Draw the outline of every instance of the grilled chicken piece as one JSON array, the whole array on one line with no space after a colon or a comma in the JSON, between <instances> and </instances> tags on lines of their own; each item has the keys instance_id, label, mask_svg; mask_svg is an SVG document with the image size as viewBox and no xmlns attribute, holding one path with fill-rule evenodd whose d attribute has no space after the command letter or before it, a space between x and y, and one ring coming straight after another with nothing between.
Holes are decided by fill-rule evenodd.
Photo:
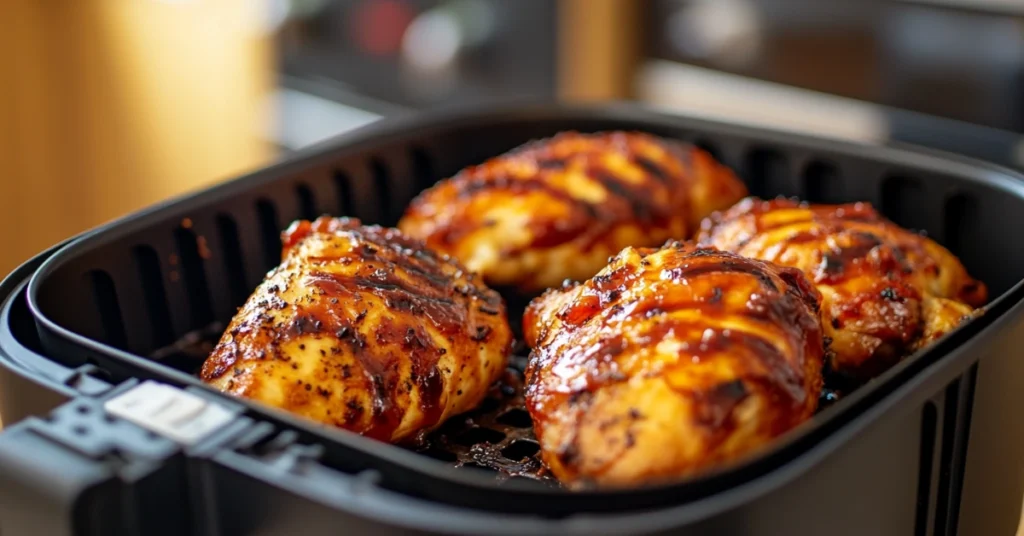
<instances>
[{"instance_id":1,"label":"grilled chicken piece","mask_svg":"<svg viewBox=\"0 0 1024 536\"><path fill-rule=\"evenodd\" d=\"M659 249L625 249L591 280L558 290L552 289L531 303L524 318L524 333L533 350L527 372L526 400L545 463L557 478L571 486L623 487L675 478L735 460L763 447L766 443L812 416L816 409L822 384L823 338L818 316L819 294L800 271L681 243L670 243Z\"/></svg>"},{"instance_id":2,"label":"grilled chicken piece","mask_svg":"<svg viewBox=\"0 0 1024 536\"><path fill-rule=\"evenodd\" d=\"M359 220L323 218L297 222L284 234L283 264L273 270L237 314L202 368L201 379L222 391L266 403L324 423L386 441L399 442L441 424L447 418L475 407L484 397L491 383L504 371L512 337L501 297L451 259L434 253L394 229L360 225Z\"/></svg>"},{"instance_id":3,"label":"grilled chicken piece","mask_svg":"<svg viewBox=\"0 0 1024 536\"><path fill-rule=\"evenodd\" d=\"M704 151L682 143L630 131L589 134L565 132L548 139L532 142L477 166L470 167L421 194L412 202L398 227L407 234L425 240L428 246L458 258L471 270L482 274L490 285L511 286L526 294L559 285L565 279L581 280L591 276L625 246L656 246L671 238L686 238L696 233L700 220L714 210L726 208L746 195L745 187L727 168L720 165Z\"/></svg>"},{"instance_id":4,"label":"grilled chicken piece","mask_svg":"<svg viewBox=\"0 0 1024 536\"><path fill-rule=\"evenodd\" d=\"M703 223L699 239L704 244L751 257L801 269L812 279L823 296L822 321L826 335L832 339L830 364L832 371L857 380L864 380L880 373L908 354L926 346L974 315L975 308L985 304L987 292L984 284L971 278L957 258L933 240L904 229L887 220L866 203L839 205L811 205L783 199L765 201L749 198L724 212L715 214Z\"/></svg>"}]
</instances>

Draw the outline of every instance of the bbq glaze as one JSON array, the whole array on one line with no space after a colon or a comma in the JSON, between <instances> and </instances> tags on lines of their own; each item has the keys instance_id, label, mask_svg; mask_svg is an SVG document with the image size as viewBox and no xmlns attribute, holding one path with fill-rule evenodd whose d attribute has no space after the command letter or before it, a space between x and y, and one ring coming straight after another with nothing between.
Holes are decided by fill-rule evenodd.
<instances>
[{"instance_id":1,"label":"bbq glaze","mask_svg":"<svg viewBox=\"0 0 1024 536\"><path fill-rule=\"evenodd\" d=\"M767 201L747 199L724 212L714 214L703 222L699 239L702 244L800 269L811 278L823 296L822 321L826 335L833 340L830 367L837 374L862 381L882 372L907 355L931 343L981 311L973 309L984 304L988 293L984 284L971 278L959 260L941 245L920 234L903 229L881 216L870 204L813 205L785 199Z\"/></svg>"},{"instance_id":2,"label":"bbq glaze","mask_svg":"<svg viewBox=\"0 0 1024 536\"><path fill-rule=\"evenodd\" d=\"M300 221L283 233L283 261L267 277L234 318L200 371L203 380L228 393L254 399L332 425L386 441L400 441L435 427L450 416L471 409L483 399L491 383L504 371L512 339L502 299L454 260L435 253L394 229L361 225L358 220L323 218L314 222Z\"/></svg>"},{"instance_id":3,"label":"bbq glaze","mask_svg":"<svg viewBox=\"0 0 1024 536\"><path fill-rule=\"evenodd\" d=\"M581 279L591 276L606 264L606 259L626 246L651 246L695 233L702 218L717 209L725 208L747 194L743 184L728 170L698 148L636 132L608 132L593 134L565 132L548 139L533 142L461 172L419 195L410 205L398 226L409 235L424 239L430 247L459 258L470 270L481 273L489 284L512 287L527 293L556 286L566 278Z\"/></svg>"},{"instance_id":4,"label":"bbq glaze","mask_svg":"<svg viewBox=\"0 0 1024 536\"><path fill-rule=\"evenodd\" d=\"M592 279L548 292L530 304L523 319L526 341L534 348L526 374L526 402L545 463L560 480L571 486L627 486L676 478L734 460L759 448L814 415L821 389L824 340L819 320L819 294L800 271L705 248L672 242L659 249L626 248Z\"/></svg>"}]
</instances>

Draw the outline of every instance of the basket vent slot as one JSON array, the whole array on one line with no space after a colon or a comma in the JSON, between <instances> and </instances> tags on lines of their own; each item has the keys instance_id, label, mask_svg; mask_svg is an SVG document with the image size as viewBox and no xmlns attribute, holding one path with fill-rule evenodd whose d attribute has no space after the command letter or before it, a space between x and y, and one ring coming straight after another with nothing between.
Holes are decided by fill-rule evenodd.
<instances>
[{"instance_id":1,"label":"basket vent slot","mask_svg":"<svg viewBox=\"0 0 1024 536\"><path fill-rule=\"evenodd\" d=\"M210 256L205 244L201 251L196 235L191 228L179 227L173 231L190 308L190 328L196 328L205 326L214 320L204 266L204 259Z\"/></svg>"},{"instance_id":2,"label":"basket vent slot","mask_svg":"<svg viewBox=\"0 0 1024 536\"><path fill-rule=\"evenodd\" d=\"M961 255L963 246L971 236L977 236L972 230L972 225L978 220L979 216L976 199L969 195L961 193L949 197L946 201L944 211L943 233L944 245L956 255Z\"/></svg>"},{"instance_id":3,"label":"basket vent slot","mask_svg":"<svg viewBox=\"0 0 1024 536\"><path fill-rule=\"evenodd\" d=\"M375 223L383 225L392 225L394 216L397 211L393 209L392 202L397 200L391 199L389 184L390 172L382 160L378 158L373 158L370 162L371 173L380 221Z\"/></svg>"},{"instance_id":4,"label":"basket vent slot","mask_svg":"<svg viewBox=\"0 0 1024 536\"><path fill-rule=\"evenodd\" d=\"M486 398L478 405L477 410L483 413L488 413L496 410L500 405L499 401L491 397Z\"/></svg>"},{"instance_id":5,"label":"basket vent slot","mask_svg":"<svg viewBox=\"0 0 1024 536\"><path fill-rule=\"evenodd\" d=\"M921 424L919 463L916 513L915 518L915 535L922 536L927 534L932 479L933 477L934 453L936 441L937 411L934 402L927 402L922 410Z\"/></svg>"},{"instance_id":6,"label":"basket vent slot","mask_svg":"<svg viewBox=\"0 0 1024 536\"><path fill-rule=\"evenodd\" d=\"M943 536L956 533L958 524L963 480L963 469L966 458L971 412L977 376L978 363L975 363L964 375L950 383L945 390L944 400L940 467L953 469L941 471L939 475L938 500L935 516L934 536Z\"/></svg>"},{"instance_id":7,"label":"basket vent slot","mask_svg":"<svg viewBox=\"0 0 1024 536\"><path fill-rule=\"evenodd\" d=\"M222 251L222 256L227 274L227 283L232 306L241 305L247 299L249 292L247 285L248 280L245 268L244 258L239 236L237 223L231 216L221 213L216 216L216 224Z\"/></svg>"},{"instance_id":8,"label":"basket vent slot","mask_svg":"<svg viewBox=\"0 0 1024 536\"><path fill-rule=\"evenodd\" d=\"M114 281L106 271L100 270L93 270L88 273L89 282L91 286L95 305L98 312L106 343L117 348L125 348L126 335L121 311L118 302Z\"/></svg>"},{"instance_id":9,"label":"basket vent slot","mask_svg":"<svg viewBox=\"0 0 1024 536\"><path fill-rule=\"evenodd\" d=\"M539 451L539 444L534 441L520 439L513 442L506 447L501 451L502 455L512 461L518 461L532 456Z\"/></svg>"},{"instance_id":10,"label":"basket vent slot","mask_svg":"<svg viewBox=\"0 0 1024 536\"><path fill-rule=\"evenodd\" d=\"M803 187L805 199L813 203L827 203L831 204L840 203L844 200L844 193L843 184L838 170L834 165L824 162L816 161L809 164L805 170L803 178Z\"/></svg>"},{"instance_id":11,"label":"basket vent slot","mask_svg":"<svg viewBox=\"0 0 1024 536\"><path fill-rule=\"evenodd\" d=\"M923 187L915 180L904 177L888 177L883 182L881 188L881 209L884 215L899 225L908 228L914 228L914 200L923 198Z\"/></svg>"},{"instance_id":12,"label":"basket vent slot","mask_svg":"<svg viewBox=\"0 0 1024 536\"><path fill-rule=\"evenodd\" d=\"M300 218L308 220L313 220L320 215L318 211L315 196L311 188L305 184L300 184L294 189L299 202L300 212Z\"/></svg>"},{"instance_id":13,"label":"basket vent slot","mask_svg":"<svg viewBox=\"0 0 1024 536\"><path fill-rule=\"evenodd\" d=\"M144 245L134 246L132 252L142 285L143 297L148 313L152 331L152 342L155 348L162 347L173 342L174 335L158 253L152 247Z\"/></svg>"},{"instance_id":14,"label":"basket vent slot","mask_svg":"<svg viewBox=\"0 0 1024 536\"><path fill-rule=\"evenodd\" d=\"M333 175L333 180L335 187L338 201L337 206L340 216L354 216L354 207L351 184L349 176L344 172L340 170L336 170Z\"/></svg>"},{"instance_id":15,"label":"basket vent slot","mask_svg":"<svg viewBox=\"0 0 1024 536\"><path fill-rule=\"evenodd\" d=\"M279 226L277 211L274 205L270 200L264 199L259 199L256 204L263 254L263 266L267 271L280 263L282 247L280 237L281 230Z\"/></svg>"},{"instance_id":16,"label":"basket vent slot","mask_svg":"<svg viewBox=\"0 0 1024 536\"><path fill-rule=\"evenodd\" d=\"M747 185L752 195L767 198L779 196L791 196L796 194L789 185L789 173L787 160L780 152L768 149L757 149L748 154L746 159L745 174Z\"/></svg>"},{"instance_id":17,"label":"basket vent slot","mask_svg":"<svg viewBox=\"0 0 1024 536\"><path fill-rule=\"evenodd\" d=\"M722 153L717 145L707 140L699 139L693 142L694 146L705 151L717 161L722 163Z\"/></svg>"},{"instance_id":18,"label":"basket vent slot","mask_svg":"<svg viewBox=\"0 0 1024 536\"><path fill-rule=\"evenodd\" d=\"M417 186L417 190L422 191L434 185L439 178L435 173L435 168L433 160L426 150L421 147L416 147L411 150L411 158Z\"/></svg>"},{"instance_id":19,"label":"basket vent slot","mask_svg":"<svg viewBox=\"0 0 1024 536\"><path fill-rule=\"evenodd\" d=\"M528 412L523 409L513 409L504 413L496 419L500 423L519 428L528 428L532 426L532 420Z\"/></svg>"}]
</instances>

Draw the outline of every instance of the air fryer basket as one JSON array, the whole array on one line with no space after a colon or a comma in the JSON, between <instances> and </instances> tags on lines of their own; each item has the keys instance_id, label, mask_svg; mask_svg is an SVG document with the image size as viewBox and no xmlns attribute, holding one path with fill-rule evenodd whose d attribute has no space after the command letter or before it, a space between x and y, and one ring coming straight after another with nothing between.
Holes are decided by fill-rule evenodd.
<instances>
[{"instance_id":1,"label":"air fryer basket","mask_svg":"<svg viewBox=\"0 0 1024 536\"><path fill-rule=\"evenodd\" d=\"M382 488L454 506L559 517L587 512L606 513L687 505L719 513L743 496L794 482L808 489L782 492L779 500L794 505L823 499L825 481L844 489L806 520L847 518L864 526L915 527L924 534L956 525L978 360L1004 351L1024 317L1024 248L1015 247L1003 230L1024 225L1024 185L1012 172L952 157L819 140L768 131L658 114L629 105L599 108L536 107L413 118L370 127L310 149L284 163L116 222L59 251L34 275L27 293L42 345L53 358L72 367L88 363L108 372L115 382L135 377L206 389L191 373L199 363L180 352L160 350L227 320L280 257L280 232L291 220L324 214L356 216L369 223L394 224L411 197L440 178L525 142L563 130L635 129L696 143L739 172L755 196L787 195L818 202L870 201L899 224L924 231L959 255L974 276L988 283L993 297L986 314L834 404L759 456L720 471L683 482L634 490L572 493L531 482L508 481L344 432L317 426L274 409L242 400L248 417L269 423L299 444L322 445L316 457L324 465L350 474L373 468ZM500 434L480 432L463 446L480 449L518 426L504 423ZM871 511L872 523L855 514L854 499L895 506ZM512 460L531 449L526 445L508 455ZM245 452L259 454L259 444Z\"/></svg>"}]
</instances>

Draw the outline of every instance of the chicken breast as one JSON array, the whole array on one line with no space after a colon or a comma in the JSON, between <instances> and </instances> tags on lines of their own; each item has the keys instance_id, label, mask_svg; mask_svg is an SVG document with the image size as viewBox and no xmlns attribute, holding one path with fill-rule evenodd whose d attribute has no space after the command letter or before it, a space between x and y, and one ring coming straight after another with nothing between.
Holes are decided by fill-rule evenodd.
<instances>
[{"instance_id":1,"label":"chicken breast","mask_svg":"<svg viewBox=\"0 0 1024 536\"><path fill-rule=\"evenodd\" d=\"M526 398L543 459L556 477L571 486L623 487L677 478L729 462L752 453L812 416L816 409L822 384L823 338L818 316L819 294L800 271L709 249L702 249L676 242L657 249L626 248L591 280L546 293L530 304L524 319L524 333L533 350L528 367Z\"/></svg>"},{"instance_id":2,"label":"chicken breast","mask_svg":"<svg viewBox=\"0 0 1024 536\"><path fill-rule=\"evenodd\" d=\"M705 152L689 145L635 132L610 132L591 134L564 132L549 139L533 142L479 165L464 170L421 194L412 202L398 226L403 232L423 240L432 248L459 258L469 269L482 274L489 285L512 286L526 294L559 285L565 279L580 280L591 276L625 246L655 246L671 238L686 238L695 233L701 219L712 212L729 206L747 194L744 186L727 167L721 166Z\"/></svg>"},{"instance_id":3,"label":"chicken breast","mask_svg":"<svg viewBox=\"0 0 1024 536\"><path fill-rule=\"evenodd\" d=\"M836 373L859 380L867 379L887 369L904 356L926 346L974 315L987 298L986 285L973 279L954 255L931 239L904 229L885 219L867 203L840 205L811 205L785 199L767 200L747 199L728 210L714 215L703 222L699 239L702 244L800 269L811 278L823 296L822 321L826 334L832 341L830 367Z\"/></svg>"},{"instance_id":4,"label":"chicken breast","mask_svg":"<svg viewBox=\"0 0 1024 536\"><path fill-rule=\"evenodd\" d=\"M452 259L437 254L393 229L361 225L358 220L322 218L314 222L300 221L285 232L283 260L241 308L202 368L201 379L228 394L249 398L324 423L386 441L398 442L435 427L450 417L475 407L504 369L512 338L502 298Z\"/></svg>"}]
</instances>

